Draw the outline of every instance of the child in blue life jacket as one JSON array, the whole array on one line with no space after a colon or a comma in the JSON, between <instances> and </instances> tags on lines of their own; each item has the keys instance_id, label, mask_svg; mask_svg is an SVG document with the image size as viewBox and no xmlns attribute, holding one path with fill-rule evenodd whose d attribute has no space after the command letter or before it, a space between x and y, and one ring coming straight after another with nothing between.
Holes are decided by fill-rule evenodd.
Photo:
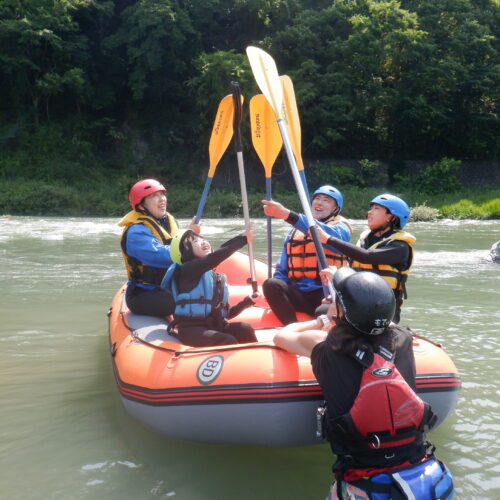
<instances>
[{"instance_id":1,"label":"child in blue life jacket","mask_svg":"<svg viewBox=\"0 0 500 500\"><path fill-rule=\"evenodd\" d=\"M434 456L434 448L425 439L424 429L430 429L436 421L430 406L419 398L415 391L415 365L411 330L391 323L395 312L396 300L390 285L380 276L372 272L341 268L333 276L333 286L336 296L326 315L307 322L290 324L282 328L274 338L275 344L297 355L310 356L314 374L323 391L326 405L318 410L323 416L324 437L328 440L337 459L333 467L335 480L326 500L450 500L454 494L453 479L447 467ZM329 330L329 321L336 324Z\"/></svg>"},{"instance_id":2,"label":"child in blue life jacket","mask_svg":"<svg viewBox=\"0 0 500 500\"><path fill-rule=\"evenodd\" d=\"M230 323L226 321L236 316L254 303L251 297L247 297L234 306L229 307L228 300L229 291L225 275L215 272L214 268L253 239L253 230L251 229L223 244L219 249L213 251L209 242L191 230L179 232L170 242L170 254L173 262L162 281L162 287L171 293L175 303L174 318L178 331L178 339L185 345L200 347L256 342L255 332L251 325L243 322Z\"/></svg>"}]
</instances>

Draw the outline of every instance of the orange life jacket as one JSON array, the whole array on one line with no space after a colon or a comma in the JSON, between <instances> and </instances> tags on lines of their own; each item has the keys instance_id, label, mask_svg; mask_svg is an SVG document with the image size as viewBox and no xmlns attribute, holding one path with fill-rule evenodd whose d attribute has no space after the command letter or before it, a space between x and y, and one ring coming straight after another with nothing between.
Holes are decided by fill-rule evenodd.
<instances>
[{"instance_id":1,"label":"orange life jacket","mask_svg":"<svg viewBox=\"0 0 500 500\"><path fill-rule=\"evenodd\" d=\"M286 250L288 258L288 278L295 280L306 277L314 280L319 279L319 275L318 262L314 242L311 236L297 229L294 229L287 244ZM328 266L344 267L348 265L347 258L342 254L335 252L328 247L324 246L323 247ZM346 224L352 235L352 228L347 219L341 216L333 216L324 223L331 226L342 222Z\"/></svg>"}]
</instances>

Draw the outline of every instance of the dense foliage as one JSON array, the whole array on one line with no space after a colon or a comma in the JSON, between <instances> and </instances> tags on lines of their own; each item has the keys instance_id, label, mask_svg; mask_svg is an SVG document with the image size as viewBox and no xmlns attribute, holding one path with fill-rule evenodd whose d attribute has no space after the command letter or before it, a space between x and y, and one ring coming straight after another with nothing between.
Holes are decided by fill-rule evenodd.
<instances>
[{"instance_id":1,"label":"dense foliage","mask_svg":"<svg viewBox=\"0 0 500 500\"><path fill-rule=\"evenodd\" d=\"M380 173L390 184L398 181L404 159L439 160L443 158L498 160L500 131L498 112L500 71L498 41L500 6L497 0L175 0L2 0L0 7L0 178L5 181L19 178L49 182L71 180L77 190L79 182L100 184L103 179L115 179L118 186L145 174L167 176L169 183L195 179L201 183L207 160L207 145L217 104L228 91L230 80L239 80L247 101L257 90L245 54L246 45L259 45L274 55L281 73L288 73L294 80L303 133L303 152L313 178L331 158L360 159L361 177L339 166L335 172L360 187L380 184ZM431 172L416 180L430 188L440 172ZM449 159L444 174L454 168ZM256 159L247 154L249 164Z\"/></svg>"}]
</instances>

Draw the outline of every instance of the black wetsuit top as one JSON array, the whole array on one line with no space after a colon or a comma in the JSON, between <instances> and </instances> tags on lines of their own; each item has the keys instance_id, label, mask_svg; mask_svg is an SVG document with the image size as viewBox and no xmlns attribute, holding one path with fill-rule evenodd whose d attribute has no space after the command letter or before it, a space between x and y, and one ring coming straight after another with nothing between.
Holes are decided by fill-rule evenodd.
<instances>
[{"instance_id":1,"label":"black wetsuit top","mask_svg":"<svg viewBox=\"0 0 500 500\"><path fill-rule=\"evenodd\" d=\"M390 265L402 270L407 268L410 255L410 250L409 246L406 242L399 240L390 240L382 247L370 250L369 247L394 233L395 232L391 230L378 237L370 233L364 241L364 247L360 247L351 243L346 242L334 237L329 237L327 243L328 244L351 259L365 264L382 265Z\"/></svg>"}]
</instances>

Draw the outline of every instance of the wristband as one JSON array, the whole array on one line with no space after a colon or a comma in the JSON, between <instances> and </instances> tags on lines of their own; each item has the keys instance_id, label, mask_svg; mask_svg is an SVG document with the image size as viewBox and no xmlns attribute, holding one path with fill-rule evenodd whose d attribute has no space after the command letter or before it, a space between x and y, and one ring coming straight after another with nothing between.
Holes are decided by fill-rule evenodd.
<instances>
[{"instance_id":1,"label":"wristband","mask_svg":"<svg viewBox=\"0 0 500 500\"><path fill-rule=\"evenodd\" d=\"M331 327L331 323L327 315L324 314L317 317L322 323L323 326L321 327L324 329L328 329Z\"/></svg>"}]
</instances>

